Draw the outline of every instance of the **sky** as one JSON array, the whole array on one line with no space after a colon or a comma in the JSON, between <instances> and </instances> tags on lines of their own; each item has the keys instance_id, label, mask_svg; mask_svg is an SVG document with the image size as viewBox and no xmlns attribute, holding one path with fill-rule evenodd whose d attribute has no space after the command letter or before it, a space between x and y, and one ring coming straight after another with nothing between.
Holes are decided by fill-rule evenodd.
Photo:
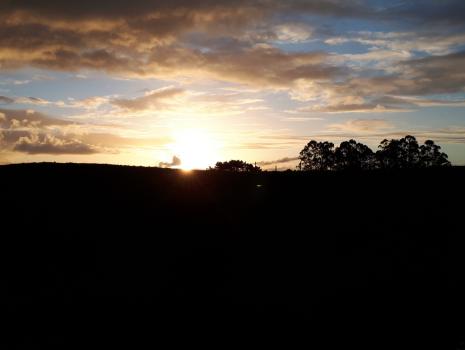
<instances>
[{"instance_id":1,"label":"sky","mask_svg":"<svg viewBox=\"0 0 465 350\"><path fill-rule=\"evenodd\" d=\"M312 139L338 143L353 138L375 150L381 140L413 135L421 142L431 139L441 146L455 166L465 164L465 0L382 1L302 0L180 0L160 1L142 0L120 1L0 0L0 163L39 162L43 161L105 163L202 169L228 159L239 159L269 168L294 168L299 151Z\"/></svg>"}]
</instances>

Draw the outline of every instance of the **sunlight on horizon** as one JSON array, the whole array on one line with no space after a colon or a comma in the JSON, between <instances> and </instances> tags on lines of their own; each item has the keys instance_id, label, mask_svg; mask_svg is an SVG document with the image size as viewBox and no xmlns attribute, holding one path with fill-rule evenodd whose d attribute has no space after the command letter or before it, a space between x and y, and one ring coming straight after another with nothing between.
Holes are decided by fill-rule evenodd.
<instances>
[{"instance_id":1,"label":"sunlight on horizon","mask_svg":"<svg viewBox=\"0 0 465 350\"><path fill-rule=\"evenodd\" d=\"M208 131L201 129L182 129L174 132L173 135L174 142L167 147L173 155L180 158L182 164L177 167L183 170L204 169L215 164L215 163L220 157L220 151L221 143L217 140Z\"/></svg>"}]
</instances>

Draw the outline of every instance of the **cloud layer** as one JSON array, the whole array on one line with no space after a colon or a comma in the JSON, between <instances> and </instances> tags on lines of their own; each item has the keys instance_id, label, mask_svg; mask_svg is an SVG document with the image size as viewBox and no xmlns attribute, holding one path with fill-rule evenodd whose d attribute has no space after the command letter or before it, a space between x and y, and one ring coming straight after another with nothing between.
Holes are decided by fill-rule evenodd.
<instances>
[{"instance_id":1,"label":"cloud layer","mask_svg":"<svg viewBox=\"0 0 465 350\"><path fill-rule=\"evenodd\" d=\"M373 0L248 0L96 1L84 0L77 2L21 0L0 1L0 74L10 75L33 68L52 72L71 73L82 78L103 73L112 79L157 80L158 84L144 90L100 93L90 86L88 94L55 98L19 88L37 83L36 77L6 78L0 81L0 107L5 108L0 115L0 141L3 149L24 154L93 154L118 151L122 147L144 148L148 145L161 145L168 137L165 132L153 137L134 127L138 117L153 130L190 116L197 119L241 116L251 116L242 130L255 127L255 136L260 135L264 122L258 126L256 115L269 119L271 129L284 127L276 122L277 114L294 113L292 120L318 124L314 134L370 136L397 132L397 124L388 119L389 114L411 112L430 107L464 108L465 104L465 18L465 3L460 0L437 1L431 0L393 2ZM239 142L238 149L272 150L300 145L303 141L300 137L262 140L260 136ZM449 136L445 130L459 130L461 125L443 123L441 137L455 143L462 136ZM128 129L127 134L98 129L108 120ZM200 89L201 84L210 84L233 90ZM37 111L55 111L64 118L58 119ZM282 154L274 158L293 159ZM24 110L31 107L37 112Z\"/></svg>"},{"instance_id":2,"label":"cloud layer","mask_svg":"<svg viewBox=\"0 0 465 350\"><path fill-rule=\"evenodd\" d=\"M322 99L322 95L305 89L313 83L313 89L327 94L317 111L340 112L383 110L390 111L395 108L371 103L370 99L387 94L423 95L462 92L465 87L465 80L459 69L464 63L464 51L453 51L465 42L465 21L456 14L465 8L462 1L449 1L442 4L432 1L423 1L420 7L409 1L396 6L383 6L374 1L349 2L337 0L291 0L286 2L275 0L249 1L245 0L197 1L176 0L167 2L139 0L131 1L95 1L85 0L71 5L60 1L38 2L31 0L18 1L3 1L0 5L0 69L11 69L29 66L55 70L76 71L83 69L102 70L113 74L168 79L183 76L218 79L268 88L288 89L294 97L303 100ZM363 31L347 33L342 37L329 28L327 22L335 18L386 23L395 28L398 23L407 23L417 31L379 32ZM330 50L286 51L275 45L280 42L295 43L310 40L319 40L333 47L350 42L365 46L370 50L362 54L336 54ZM328 98L345 96L349 93L367 100L364 106L346 104L328 106ZM150 105L151 96L138 101L116 100L116 104L129 109L137 109L143 105ZM364 64L372 72L355 69L353 62ZM308 23L302 15L315 16L320 19L315 23ZM414 51L428 53L427 57L415 58ZM7 96L2 96L0 103L11 103Z\"/></svg>"}]
</instances>

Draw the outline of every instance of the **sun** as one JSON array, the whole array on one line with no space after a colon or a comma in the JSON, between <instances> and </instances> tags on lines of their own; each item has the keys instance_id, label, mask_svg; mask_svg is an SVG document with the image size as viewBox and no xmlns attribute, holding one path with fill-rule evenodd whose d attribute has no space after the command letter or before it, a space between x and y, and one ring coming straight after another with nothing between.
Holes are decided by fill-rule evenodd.
<instances>
[{"instance_id":1,"label":"sun","mask_svg":"<svg viewBox=\"0 0 465 350\"><path fill-rule=\"evenodd\" d=\"M214 164L219 158L219 152L220 144L210 133L205 130L199 129L186 129L182 130L178 130L173 133L174 142L170 145L169 149L172 153L174 155L180 158L181 162L180 168L184 170L203 169Z\"/></svg>"}]
</instances>

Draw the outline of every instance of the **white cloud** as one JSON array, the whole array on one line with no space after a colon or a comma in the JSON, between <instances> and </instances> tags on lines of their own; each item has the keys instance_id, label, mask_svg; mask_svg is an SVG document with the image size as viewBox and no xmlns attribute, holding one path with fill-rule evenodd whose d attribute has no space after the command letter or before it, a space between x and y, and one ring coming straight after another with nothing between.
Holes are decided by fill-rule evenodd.
<instances>
[{"instance_id":1,"label":"white cloud","mask_svg":"<svg viewBox=\"0 0 465 350\"><path fill-rule=\"evenodd\" d=\"M274 28L275 34L279 41L295 43L303 42L307 41L312 37L313 29L309 26L304 24L294 23L285 24L279 25Z\"/></svg>"},{"instance_id":2,"label":"white cloud","mask_svg":"<svg viewBox=\"0 0 465 350\"><path fill-rule=\"evenodd\" d=\"M330 130L339 131L362 132L370 132L382 130L391 128L394 126L389 122L382 119L357 119L355 120L349 120L344 123L340 123L330 124L329 127Z\"/></svg>"}]
</instances>

